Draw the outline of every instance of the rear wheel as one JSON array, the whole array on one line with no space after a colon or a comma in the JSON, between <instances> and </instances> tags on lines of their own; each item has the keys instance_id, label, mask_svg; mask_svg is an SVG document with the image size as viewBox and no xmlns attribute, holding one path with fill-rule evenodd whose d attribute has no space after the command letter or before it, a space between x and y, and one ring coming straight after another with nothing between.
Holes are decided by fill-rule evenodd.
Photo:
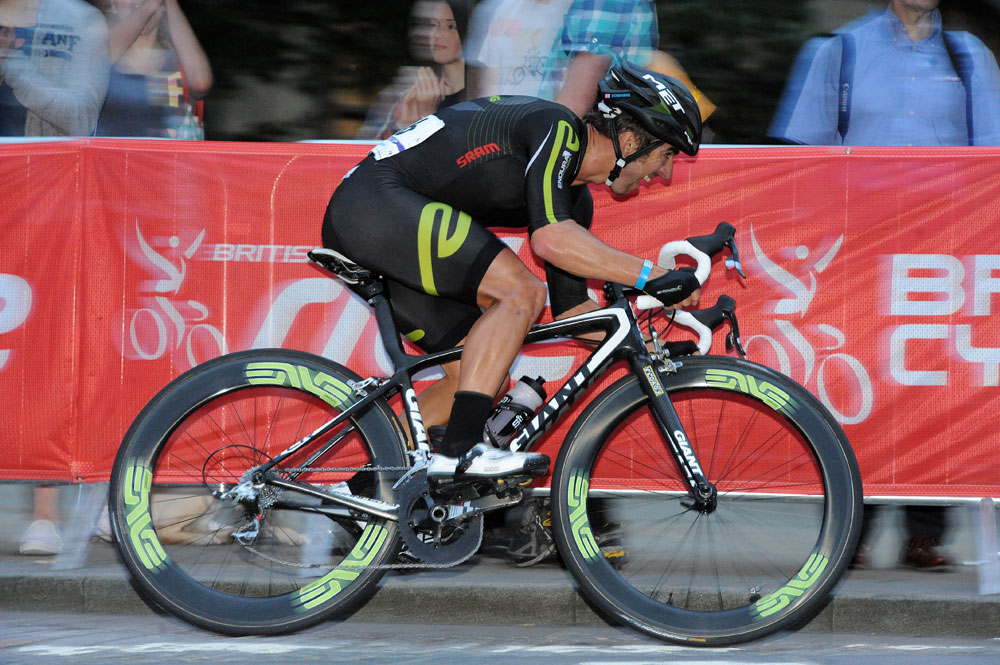
<instances>
[{"instance_id":1,"label":"rear wheel","mask_svg":"<svg viewBox=\"0 0 1000 665\"><path fill-rule=\"evenodd\" d=\"M376 566L392 563L398 548L397 523L340 508L308 495L263 484L244 483L250 471L317 430L358 399L352 387L360 377L322 358L288 350L261 350L223 356L191 370L164 388L140 413L123 440L112 473L109 502L115 543L139 588L160 607L198 626L228 634L267 634L296 630L351 610L370 596L384 571ZM406 461L397 422L389 408L377 403L289 457L271 472L274 477L391 502L393 485ZM316 459L311 454L326 447Z\"/></svg>"},{"instance_id":2,"label":"rear wheel","mask_svg":"<svg viewBox=\"0 0 1000 665\"><path fill-rule=\"evenodd\" d=\"M677 373L659 375L709 482L719 490L714 512L698 511L688 499L686 485L650 411L647 398L635 377L625 377L597 397L575 424L557 461L552 486L556 539L562 555L585 595L601 610L625 624L659 638L688 644L719 645L751 640L803 621L818 609L847 566L859 536L862 500L860 479L854 455L840 427L820 403L796 383L764 367L728 358L686 358ZM600 555L610 547L621 551L617 563Z\"/></svg>"}]
</instances>

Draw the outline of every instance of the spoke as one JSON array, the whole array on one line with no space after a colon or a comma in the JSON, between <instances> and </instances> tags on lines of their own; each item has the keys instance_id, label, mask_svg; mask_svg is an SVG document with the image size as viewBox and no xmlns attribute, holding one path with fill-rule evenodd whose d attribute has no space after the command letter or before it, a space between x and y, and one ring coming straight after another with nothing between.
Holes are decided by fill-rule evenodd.
<instances>
[{"instance_id":1,"label":"spoke","mask_svg":"<svg viewBox=\"0 0 1000 665\"><path fill-rule=\"evenodd\" d=\"M653 555L663 552L670 551L670 558L666 563L666 567L663 572L661 578L669 573L681 551L680 547L673 547L669 549L661 548L649 548L650 554L646 567L640 567L634 571L637 575L643 572L656 563L660 559ZM650 540L654 542L662 540L667 531L676 527L684 515L690 511L685 510L674 515L666 517L663 521L663 525L658 535ZM655 587L650 594L651 596L655 594Z\"/></svg>"},{"instance_id":2,"label":"spoke","mask_svg":"<svg viewBox=\"0 0 1000 665\"><path fill-rule=\"evenodd\" d=\"M628 471L646 469L649 475L643 477L649 480L655 480L662 482L661 478L665 475L671 480L680 483L681 487L687 489L687 486L683 479L677 475L673 475L676 471L672 472L664 468L658 468L641 461L637 460L632 456L618 451L618 450L611 449L604 451L609 455L613 455L627 462L626 464L604 457L601 460L610 463L617 463L624 469Z\"/></svg>"},{"instance_id":3,"label":"spoke","mask_svg":"<svg viewBox=\"0 0 1000 665\"><path fill-rule=\"evenodd\" d=\"M742 448L744 443L749 437L749 433L753 426L758 415L758 411L754 410L746 421L740 434L731 444L729 455L720 472L717 477L722 478L726 477L735 472L731 467L735 460L738 452ZM750 455L743 455L740 459L745 460L755 458L756 451L750 451ZM719 436L721 436L722 427L718 427ZM742 462L735 462L738 468Z\"/></svg>"},{"instance_id":4,"label":"spoke","mask_svg":"<svg viewBox=\"0 0 1000 665\"><path fill-rule=\"evenodd\" d=\"M720 475L719 478L728 477L731 475L735 475L748 464L754 463L761 459L767 459L769 454L781 441L777 439L787 433L779 429L757 445L756 448L741 457L741 461L735 463L735 466L727 469L724 475ZM734 451L741 446L741 443L737 442ZM779 464L786 464L787 460L782 459ZM769 471L779 467L777 466L770 468ZM731 462L735 454L730 457ZM800 453L799 457L803 454L809 453Z\"/></svg>"},{"instance_id":5,"label":"spoke","mask_svg":"<svg viewBox=\"0 0 1000 665\"><path fill-rule=\"evenodd\" d=\"M658 449L653 446L651 441L641 434L635 424L634 419L626 425L633 432L632 441L638 441L651 459L673 459L673 454L665 443L661 441L662 448ZM669 474L674 478L683 482L681 474L677 468L669 469L665 468L661 469L642 464L652 471L661 473L665 472ZM658 425L656 425L654 419L652 427L653 432L662 434ZM644 409L642 412L647 414L650 412ZM623 457L628 457L620 453Z\"/></svg>"},{"instance_id":6,"label":"spoke","mask_svg":"<svg viewBox=\"0 0 1000 665\"><path fill-rule=\"evenodd\" d=\"M728 488L726 492L737 492L751 486L755 483L759 483L761 488L772 490L778 488L805 487L822 487L821 479L817 473L815 479L811 482L800 481L796 482L786 480L781 486L762 480L767 474L776 472L777 476L784 476L791 475L798 470L811 467L815 463L813 458L808 452L802 452L796 457L787 461L790 462L800 461L797 465L787 469L776 466L761 471L757 476L743 480L740 484L732 488Z\"/></svg>"}]
</instances>

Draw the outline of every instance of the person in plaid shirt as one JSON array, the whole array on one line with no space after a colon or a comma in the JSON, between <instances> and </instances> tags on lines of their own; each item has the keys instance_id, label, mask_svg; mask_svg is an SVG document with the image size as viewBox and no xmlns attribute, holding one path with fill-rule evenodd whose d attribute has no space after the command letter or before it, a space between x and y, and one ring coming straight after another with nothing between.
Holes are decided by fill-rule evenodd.
<instances>
[{"instance_id":1,"label":"person in plaid shirt","mask_svg":"<svg viewBox=\"0 0 1000 665\"><path fill-rule=\"evenodd\" d=\"M591 107L597 90L597 81L603 78L613 60L623 59L646 68L653 59L659 39L655 6L651 0L574 0L566 14L561 37L553 44L539 96L560 102L581 116Z\"/></svg>"}]
</instances>

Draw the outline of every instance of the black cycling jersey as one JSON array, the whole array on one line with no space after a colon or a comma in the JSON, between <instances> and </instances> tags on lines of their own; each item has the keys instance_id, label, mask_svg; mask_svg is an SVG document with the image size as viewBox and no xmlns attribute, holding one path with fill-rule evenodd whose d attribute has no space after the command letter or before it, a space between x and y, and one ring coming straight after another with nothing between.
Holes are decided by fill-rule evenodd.
<instances>
[{"instance_id":1,"label":"black cycling jersey","mask_svg":"<svg viewBox=\"0 0 1000 665\"><path fill-rule=\"evenodd\" d=\"M501 96L460 103L429 116L376 145L367 158L346 176L331 199L323 224L323 243L387 277L390 299L402 330L427 351L448 348L462 339L482 312L476 304L476 293L483 276L504 245L486 226L527 227L529 234L548 224L570 219L589 228L593 203L586 185L573 186L586 146L585 124L564 106L534 98ZM558 314L586 300L586 281L547 265L553 313Z\"/></svg>"}]
</instances>

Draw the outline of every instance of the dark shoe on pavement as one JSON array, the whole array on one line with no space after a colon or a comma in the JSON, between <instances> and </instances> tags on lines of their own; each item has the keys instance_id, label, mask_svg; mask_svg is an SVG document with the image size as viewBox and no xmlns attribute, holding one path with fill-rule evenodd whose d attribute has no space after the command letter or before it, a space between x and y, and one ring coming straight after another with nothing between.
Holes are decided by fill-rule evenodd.
<instances>
[{"instance_id":1,"label":"dark shoe on pavement","mask_svg":"<svg viewBox=\"0 0 1000 665\"><path fill-rule=\"evenodd\" d=\"M519 527L510 540L505 557L507 563L517 567L527 567L556 558L556 549L552 531L552 519L549 498L540 498L529 501L526 510Z\"/></svg>"},{"instance_id":2,"label":"dark shoe on pavement","mask_svg":"<svg viewBox=\"0 0 1000 665\"><path fill-rule=\"evenodd\" d=\"M864 543L859 543L856 550L849 567L851 569L868 570L871 566L870 547Z\"/></svg>"},{"instance_id":3,"label":"dark shoe on pavement","mask_svg":"<svg viewBox=\"0 0 1000 665\"><path fill-rule=\"evenodd\" d=\"M938 542L934 538L918 537L906 541L903 557L903 564L914 569L924 571L947 571L951 570L953 563L952 559L938 550Z\"/></svg>"}]
</instances>

